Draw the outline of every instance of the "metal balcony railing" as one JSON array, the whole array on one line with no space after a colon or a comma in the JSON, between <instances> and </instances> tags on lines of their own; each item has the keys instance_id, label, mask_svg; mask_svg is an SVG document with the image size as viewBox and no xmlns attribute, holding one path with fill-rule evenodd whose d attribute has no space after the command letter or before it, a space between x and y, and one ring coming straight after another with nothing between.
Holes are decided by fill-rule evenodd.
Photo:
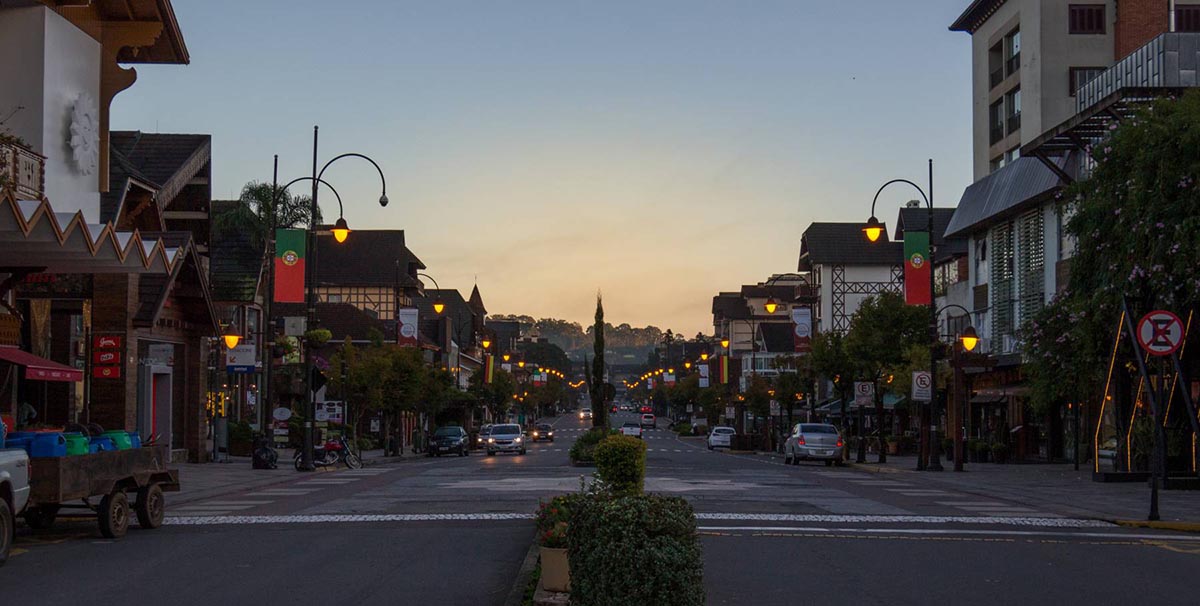
<instances>
[{"instance_id":1,"label":"metal balcony railing","mask_svg":"<svg viewBox=\"0 0 1200 606\"><path fill-rule=\"evenodd\" d=\"M1196 86L1195 74L1200 66L1200 33L1175 33L1163 33L1130 54L1096 77L1080 86L1076 93L1076 108L1079 113L1092 107L1105 98L1122 89L1181 88Z\"/></svg>"},{"instance_id":2,"label":"metal balcony railing","mask_svg":"<svg viewBox=\"0 0 1200 606\"><path fill-rule=\"evenodd\" d=\"M1001 66L996 69L990 73L990 88L994 88L999 85L1003 81L1005 77L1004 68Z\"/></svg>"},{"instance_id":3,"label":"metal balcony railing","mask_svg":"<svg viewBox=\"0 0 1200 606\"><path fill-rule=\"evenodd\" d=\"M1001 141L1005 135L1003 123L990 126L990 137L989 139L991 146Z\"/></svg>"},{"instance_id":4,"label":"metal balcony railing","mask_svg":"<svg viewBox=\"0 0 1200 606\"><path fill-rule=\"evenodd\" d=\"M41 200L44 195L44 184L45 158L37 153L10 142L0 141L0 189L13 189L18 199L33 200Z\"/></svg>"},{"instance_id":5,"label":"metal balcony railing","mask_svg":"<svg viewBox=\"0 0 1200 606\"><path fill-rule=\"evenodd\" d=\"M1005 73L1007 77L1018 72L1020 68L1020 53L1018 52L1005 61Z\"/></svg>"},{"instance_id":6,"label":"metal balcony railing","mask_svg":"<svg viewBox=\"0 0 1200 606\"><path fill-rule=\"evenodd\" d=\"M1007 118L1007 132L1011 134L1019 131L1021 124L1021 115L1019 112L1012 115Z\"/></svg>"}]
</instances>

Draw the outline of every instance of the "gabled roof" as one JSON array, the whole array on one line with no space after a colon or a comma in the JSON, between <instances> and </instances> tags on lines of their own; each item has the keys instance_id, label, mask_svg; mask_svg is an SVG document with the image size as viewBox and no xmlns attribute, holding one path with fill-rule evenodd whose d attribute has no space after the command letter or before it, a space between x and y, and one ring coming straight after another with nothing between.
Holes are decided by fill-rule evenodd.
<instances>
[{"instance_id":1,"label":"gabled roof","mask_svg":"<svg viewBox=\"0 0 1200 606\"><path fill-rule=\"evenodd\" d=\"M1006 0L973 0L961 15L950 26L950 31L963 31L973 34L1004 4Z\"/></svg>"},{"instance_id":2,"label":"gabled roof","mask_svg":"<svg viewBox=\"0 0 1200 606\"><path fill-rule=\"evenodd\" d=\"M97 0L68 2L60 0L56 2L43 2L84 30L96 27L96 20L102 29L113 29L119 31L122 26L128 26L135 31L150 25L161 24L161 31L151 42L143 46L123 46L118 49L117 58L118 63L149 64L187 64L191 60L170 0Z\"/></svg>"},{"instance_id":3,"label":"gabled roof","mask_svg":"<svg viewBox=\"0 0 1200 606\"><path fill-rule=\"evenodd\" d=\"M1015 215L1021 211L1050 197L1062 186L1060 179L1038 159L1031 157L1022 157L968 186L962 196L955 213L946 230L947 237L967 236L972 231L985 227L996 221Z\"/></svg>"},{"instance_id":4,"label":"gabled roof","mask_svg":"<svg viewBox=\"0 0 1200 606\"><path fill-rule=\"evenodd\" d=\"M100 217L101 222L111 222L116 223L119 219L128 193L132 187L139 187L150 192L157 192L159 185L153 181L139 170L118 150L110 145L109 181L110 185L109 191L101 194Z\"/></svg>"},{"instance_id":5,"label":"gabled roof","mask_svg":"<svg viewBox=\"0 0 1200 606\"><path fill-rule=\"evenodd\" d=\"M487 312L477 285L475 285L469 298L469 303L472 309L477 315L486 316Z\"/></svg>"},{"instance_id":6,"label":"gabled roof","mask_svg":"<svg viewBox=\"0 0 1200 606\"><path fill-rule=\"evenodd\" d=\"M950 222L956 210L955 208L933 208L933 215L934 230L933 241L935 247L935 263L937 263L967 254L967 241L965 237L945 238L946 227ZM913 231L928 231L928 211L925 207L915 208L907 208L900 209L895 234L895 240L902 242L906 227Z\"/></svg>"},{"instance_id":7,"label":"gabled roof","mask_svg":"<svg viewBox=\"0 0 1200 606\"><path fill-rule=\"evenodd\" d=\"M226 302L252 302L256 298L264 267L265 249L254 244L251 231L242 229L219 229L214 222L211 233L209 270L214 301ZM212 211L214 217L233 210L245 203L239 200L213 200Z\"/></svg>"},{"instance_id":8,"label":"gabled roof","mask_svg":"<svg viewBox=\"0 0 1200 606\"><path fill-rule=\"evenodd\" d=\"M745 300L740 292L736 293L723 292L713 297L712 308L712 314L721 319L747 319L751 318L751 312Z\"/></svg>"},{"instance_id":9,"label":"gabled roof","mask_svg":"<svg viewBox=\"0 0 1200 606\"><path fill-rule=\"evenodd\" d=\"M414 264L416 269L425 269L424 265L405 245L404 230L362 230L354 229L346 241L340 244L328 237L317 238L316 283L323 285L370 286L396 287L397 283L401 287L419 287L419 283L409 272L409 266ZM401 264L397 272L397 260Z\"/></svg>"},{"instance_id":10,"label":"gabled roof","mask_svg":"<svg viewBox=\"0 0 1200 606\"><path fill-rule=\"evenodd\" d=\"M202 265L195 250L190 232L143 232L142 237L161 240L166 247L180 251L183 256L180 262L175 265L170 273L162 274L142 274L138 280L138 307L132 321L135 326L153 326L171 294L183 292L191 292L191 298L198 299L193 307L202 313L211 325L213 335L217 334L219 330L216 313L213 305L207 278L201 269ZM184 291L173 287L185 275L196 281L197 289ZM189 317L199 319L192 313Z\"/></svg>"},{"instance_id":11,"label":"gabled roof","mask_svg":"<svg viewBox=\"0 0 1200 606\"><path fill-rule=\"evenodd\" d=\"M888 238L886 224L878 242L869 242L862 231L863 223L812 223L802 235L799 268L802 271L819 264L834 264L868 266L887 266L898 265L903 262L903 243L890 242Z\"/></svg>"},{"instance_id":12,"label":"gabled roof","mask_svg":"<svg viewBox=\"0 0 1200 606\"><path fill-rule=\"evenodd\" d=\"M139 131L110 131L110 148L124 157L128 164L146 179L157 185L160 206L169 204L204 166L211 161L211 134L173 134L143 133Z\"/></svg>"},{"instance_id":13,"label":"gabled roof","mask_svg":"<svg viewBox=\"0 0 1200 606\"><path fill-rule=\"evenodd\" d=\"M789 353L795 351L794 334L792 322L763 322L758 324L759 336L759 341L765 345L766 353Z\"/></svg>"}]
</instances>

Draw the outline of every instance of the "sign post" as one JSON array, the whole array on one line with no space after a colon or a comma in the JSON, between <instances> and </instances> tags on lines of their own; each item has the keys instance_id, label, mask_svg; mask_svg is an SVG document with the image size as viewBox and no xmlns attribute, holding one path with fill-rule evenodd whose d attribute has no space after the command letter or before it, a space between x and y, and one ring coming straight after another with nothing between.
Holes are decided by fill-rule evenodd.
<instances>
[{"instance_id":1,"label":"sign post","mask_svg":"<svg viewBox=\"0 0 1200 606\"><path fill-rule=\"evenodd\" d=\"M914 371L912 375L912 401L923 401L927 402L932 401L932 374L928 371Z\"/></svg>"},{"instance_id":2,"label":"sign post","mask_svg":"<svg viewBox=\"0 0 1200 606\"><path fill-rule=\"evenodd\" d=\"M1154 310L1143 316L1137 324L1135 335L1138 343L1148 356L1162 357L1171 356L1179 350L1184 340L1185 330L1183 323L1177 315L1167 310ZM1152 521L1160 519L1158 494L1160 482L1166 482L1166 455L1165 451L1166 439L1164 423L1164 404L1168 396L1167 382L1168 368L1164 362L1160 367L1156 392L1150 397L1154 431L1154 451L1151 482L1151 501L1148 519ZM1138 359L1143 377L1149 385L1149 377L1140 353Z\"/></svg>"}]
</instances>

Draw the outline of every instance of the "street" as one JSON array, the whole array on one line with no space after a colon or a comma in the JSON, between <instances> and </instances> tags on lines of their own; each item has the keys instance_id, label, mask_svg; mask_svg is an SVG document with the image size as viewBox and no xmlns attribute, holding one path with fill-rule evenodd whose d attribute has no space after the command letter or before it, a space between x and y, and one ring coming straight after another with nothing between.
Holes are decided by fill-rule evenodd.
<instances>
[{"instance_id":1,"label":"street","mask_svg":"<svg viewBox=\"0 0 1200 606\"><path fill-rule=\"evenodd\" d=\"M62 522L52 531L19 530L15 556L3 572L12 591L41 596L45 603L126 592L132 587L174 587L180 603L256 604L295 600L342 604L391 603L504 604L533 537L532 514L540 499L577 489L592 469L570 466L566 451L591 422L565 415L554 420L556 441L531 443L526 456L406 457L393 464L304 475L289 471L282 483L170 505L166 527L152 533L134 529L121 541L100 540L91 521ZM1067 603L1116 598L1132 602L1187 603L1188 570L1200 563L1200 535L1129 529L1098 521L1064 517L1058 512L926 485L921 474L870 474L858 468L827 468L819 463L786 466L772 457L708 451L700 438L680 439L663 427L645 432L648 449L647 491L685 496L696 507L705 555L705 582L710 604L794 604L797 596L823 604L911 601L972 599L972 603L1004 603L1023 598L1038 602L1050 596ZM635 416L624 412L610 420L615 426ZM1146 570L1155 570L1155 583L1145 583ZM990 593L985 588L1002 585L1006 593Z\"/></svg>"}]
</instances>

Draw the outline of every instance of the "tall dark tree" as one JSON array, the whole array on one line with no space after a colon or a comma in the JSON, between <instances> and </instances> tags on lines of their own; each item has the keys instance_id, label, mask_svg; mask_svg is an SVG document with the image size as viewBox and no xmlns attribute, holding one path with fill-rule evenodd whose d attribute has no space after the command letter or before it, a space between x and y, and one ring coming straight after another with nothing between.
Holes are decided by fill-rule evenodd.
<instances>
[{"instance_id":1,"label":"tall dark tree","mask_svg":"<svg viewBox=\"0 0 1200 606\"><path fill-rule=\"evenodd\" d=\"M308 225L311 206L311 197L304 195L292 195L287 192L278 192L278 201L273 200L272 183L250 182L243 187L239 199L242 203L231 209L214 217L214 228L219 231L224 230L238 230L249 231L252 241L257 248L265 245L272 225L276 228L306 227ZM317 221L322 219L318 208Z\"/></svg>"},{"instance_id":2,"label":"tall dark tree","mask_svg":"<svg viewBox=\"0 0 1200 606\"><path fill-rule=\"evenodd\" d=\"M608 423L607 391L605 383L605 345L604 334L605 328L602 298L598 293L593 332L593 357L589 374L589 391L591 398L593 413L593 427L608 428Z\"/></svg>"}]
</instances>

